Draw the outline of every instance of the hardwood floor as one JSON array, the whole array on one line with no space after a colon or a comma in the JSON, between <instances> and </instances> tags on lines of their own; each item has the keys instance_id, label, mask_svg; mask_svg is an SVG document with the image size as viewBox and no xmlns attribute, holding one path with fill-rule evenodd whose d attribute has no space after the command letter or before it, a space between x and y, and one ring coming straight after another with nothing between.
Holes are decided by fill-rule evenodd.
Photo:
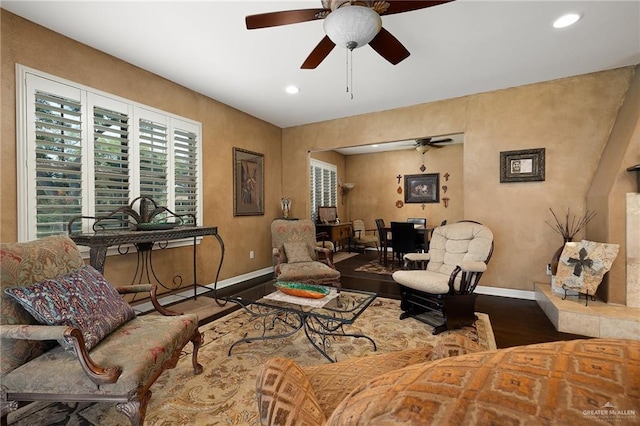
<instances>
[{"instance_id":1,"label":"hardwood floor","mask_svg":"<svg viewBox=\"0 0 640 426\"><path fill-rule=\"evenodd\" d=\"M485 313L489 315L498 348L562 340L569 340L587 338L583 336L558 332L542 310L535 301L484 295L478 295L476 303L476 311ZM389 275L381 275L354 271L354 269L372 259L375 254L369 253L339 262L336 266L342 273L342 287L377 292L380 297L385 297L399 299L399 292L398 287Z\"/></svg>"},{"instance_id":2,"label":"hardwood floor","mask_svg":"<svg viewBox=\"0 0 640 426\"><path fill-rule=\"evenodd\" d=\"M542 310L535 301L484 295L478 295L476 303L476 311L488 314L490 319L496 340L497 347L501 348L553 341L587 338L583 336L558 332ZM347 259L335 264L342 274L342 287L346 289L355 289L375 292L381 297L400 299L399 287L392 279L390 275L384 275L355 271L355 269L375 258L375 252ZM194 301L187 302L175 305L175 310L188 312L198 308L201 325L221 317L237 309L237 305L231 303L221 307L217 306L209 297L198 298L197 302L203 306L194 308ZM258 298L273 291L272 281L270 277L261 280L257 279L238 286L233 286L234 291L231 295L227 289L221 290L221 296L242 295L249 298Z\"/></svg>"}]
</instances>

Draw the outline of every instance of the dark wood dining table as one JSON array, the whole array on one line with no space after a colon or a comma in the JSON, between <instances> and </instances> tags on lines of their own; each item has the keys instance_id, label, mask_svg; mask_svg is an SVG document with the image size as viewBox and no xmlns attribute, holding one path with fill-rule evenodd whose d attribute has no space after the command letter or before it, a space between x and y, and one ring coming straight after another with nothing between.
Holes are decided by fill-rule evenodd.
<instances>
[{"instance_id":1,"label":"dark wood dining table","mask_svg":"<svg viewBox=\"0 0 640 426\"><path fill-rule=\"evenodd\" d=\"M416 232L418 238L424 238L424 245L425 249L428 248L431 235L432 231L438 226L430 225L424 226L420 225L416 225L414 228ZM383 260L383 266L388 266L387 251L389 246L386 242L391 241L387 238L383 238L383 248L382 246L383 254L382 258ZM382 228L382 232L384 232L388 235L391 235L391 240L393 237L390 225Z\"/></svg>"}]
</instances>

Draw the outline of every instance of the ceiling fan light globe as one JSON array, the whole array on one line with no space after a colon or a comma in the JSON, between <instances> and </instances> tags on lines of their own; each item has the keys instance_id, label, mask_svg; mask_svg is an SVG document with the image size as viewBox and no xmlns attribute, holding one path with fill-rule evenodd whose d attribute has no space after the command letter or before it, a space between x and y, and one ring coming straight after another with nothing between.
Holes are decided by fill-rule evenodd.
<instances>
[{"instance_id":1,"label":"ceiling fan light globe","mask_svg":"<svg viewBox=\"0 0 640 426\"><path fill-rule=\"evenodd\" d=\"M367 7L350 5L346 5L331 12L324 20L324 30L329 39L338 46L350 49L361 47L369 43L375 37L382 27L381 19L377 12Z\"/></svg>"}]
</instances>

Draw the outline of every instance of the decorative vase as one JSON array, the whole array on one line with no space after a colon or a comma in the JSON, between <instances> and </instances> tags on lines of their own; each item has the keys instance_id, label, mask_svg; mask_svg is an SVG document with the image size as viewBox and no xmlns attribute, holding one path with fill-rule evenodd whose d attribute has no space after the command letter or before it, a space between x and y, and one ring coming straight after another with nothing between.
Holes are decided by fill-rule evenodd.
<instances>
[{"instance_id":1,"label":"decorative vase","mask_svg":"<svg viewBox=\"0 0 640 426\"><path fill-rule=\"evenodd\" d=\"M561 255L565 245L568 242L573 242L572 238L564 238L564 242L563 243L554 253L551 259L551 272L552 276L556 275L559 262L560 258Z\"/></svg>"},{"instance_id":2,"label":"decorative vase","mask_svg":"<svg viewBox=\"0 0 640 426\"><path fill-rule=\"evenodd\" d=\"M281 201L281 207L283 215L283 216L286 220L289 216L290 209L291 205L291 199L289 198L282 198Z\"/></svg>"},{"instance_id":3,"label":"decorative vase","mask_svg":"<svg viewBox=\"0 0 640 426\"><path fill-rule=\"evenodd\" d=\"M558 267L561 255L564 249L565 244L573 240L570 238L564 238L564 241L561 247L558 248L554 253L551 260L551 286L552 292L562 296L570 295L562 288L557 286L555 281Z\"/></svg>"}]
</instances>

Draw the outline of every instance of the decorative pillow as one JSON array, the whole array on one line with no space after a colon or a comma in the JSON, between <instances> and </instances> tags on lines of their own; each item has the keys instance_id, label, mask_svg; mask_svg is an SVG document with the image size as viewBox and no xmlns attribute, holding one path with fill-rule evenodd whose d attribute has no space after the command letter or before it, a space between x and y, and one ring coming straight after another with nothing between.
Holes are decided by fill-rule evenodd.
<instances>
[{"instance_id":1,"label":"decorative pillow","mask_svg":"<svg viewBox=\"0 0 640 426\"><path fill-rule=\"evenodd\" d=\"M86 349L89 350L95 346L106 336L122 324L135 317L135 313L130 305L123 300L116 291L99 272L89 265L87 265L53 279L47 280L25 287L13 287L5 289L5 293L13 297L39 322L48 325L63 325L79 328L83 334ZM71 349L65 340L60 342L65 348Z\"/></svg>"},{"instance_id":2,"label":"decorative pillow","mask_svg":"<svg viewBox=\"0 0 640 426\"><path fill-rule=\"evenodd\" d=\"M309 252L307 244L303 242L297 242L295 243L284 243L285 254L286 254L289 263L309 262L314 261L309 254Z\"/></svg>"},{"instance_id":3,"label":"decorative pillow","mask_svg":"<svg viewBox=\"0 0 640 426\"><path fill-rule=\"evenodd\" d=\"M581 293L586 293L590 295L594 295L602 280L605 273L609 271L617 255L619 248L619 244L609 244L583 240L580 242L570 242L566 243L560 257L556 278L556 286L563 288L567 288L575 290Z\"/></svg>"}]
</instances>

